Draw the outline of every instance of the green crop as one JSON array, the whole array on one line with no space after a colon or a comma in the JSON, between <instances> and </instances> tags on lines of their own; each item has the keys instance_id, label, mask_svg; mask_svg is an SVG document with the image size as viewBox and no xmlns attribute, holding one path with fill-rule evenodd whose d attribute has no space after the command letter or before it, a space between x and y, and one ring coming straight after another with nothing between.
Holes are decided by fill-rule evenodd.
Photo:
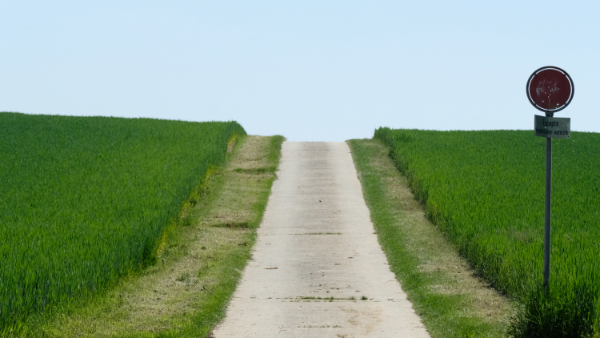
<instances>
[{"instance_id":1,"label":"green crop","mask_svg":"<svg viewBox=\"0 0 600 338\"><path fill-rule=\"evenodd\" d=\"M600 323L600 192L600 134L572 132L572 139L554 140L553 168L551 278L549 290L542 290L545 157L545 140L529 131L442 131L400 130L381 128L375 131L375 137L390 146L390 154L400 170L406 174L416 197L426 205L427 214L457 246L461 254L467 257L477 271L497 288L521 299L523 306L512 322L510 332L517 337L584 337L599 333Z\"/></svg>"},{"instance_id":2,"label":"green crop","mask_svg":"<svg viewBox=\"0 0 600 338\"><path fill-rule=\"evenodd\" d=\"M177 218L183 203L193 190L200 186L210 168L224 161L229 141L237 135L245 135L244 129L235 122L189 122L146 119L47 116L0 113L0 335L18 327L27 317L93 294L113 284L118 278L154 261L165 227Z\"/></svg>"}]
</instances>

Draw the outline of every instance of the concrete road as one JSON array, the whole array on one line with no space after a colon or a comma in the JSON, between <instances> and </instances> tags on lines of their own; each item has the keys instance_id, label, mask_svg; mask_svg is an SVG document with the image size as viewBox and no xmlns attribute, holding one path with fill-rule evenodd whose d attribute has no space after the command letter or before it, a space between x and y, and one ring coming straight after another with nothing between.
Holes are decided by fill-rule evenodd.
<instances>
[{"instance_id":1,"label":"concrete road","mask_svg":"<svg viewBox=\"0 0 600 338\"><path fill-rule=\"evenodd\" d=\"M405 337L416 338L429 336L388 266L387 260L378 243L352 160L349 148L346 143L307 143L285 142L280 167L258 235L253 258L243 273L243 278L229 306L226 319L213 333L216 338L235 337Z\"/></svg>"}]
</instances>

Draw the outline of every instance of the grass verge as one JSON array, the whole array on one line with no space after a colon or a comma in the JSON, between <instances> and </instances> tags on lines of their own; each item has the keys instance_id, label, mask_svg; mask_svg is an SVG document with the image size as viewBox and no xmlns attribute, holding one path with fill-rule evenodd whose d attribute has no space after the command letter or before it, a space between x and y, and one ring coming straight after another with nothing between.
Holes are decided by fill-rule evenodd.
<instances>
[{"instance_id":1,"label":"grass verge","mask_svg":"<svg viewBox=\"0 0 600 338\"><path fill-rule=\"evenodd\" d=\"M447 239L437 227L427 220L423 207L413 197L407 180L397 169L388 155L389 149L379 141L366 139L348 141L363 190L364 197L370 211L379 242L388 259L391 270L396 276L421 319L432 337L505 337L509 320L514 312L514 303L501 295L475 274L466 261L460 257L456 249Z\"/></svg>"},{"instance_id":2,"label":"grass verge","mask_svg":"<svg viewBox=\"0 0 600 338\"><path fill-rule=\"evenodd\" d=\"M249 136L238 139L222 168L215 168L198 196L192 196L177 225L169 231L156 264L140 273L124 280L116 287L95 298L87 304L72 307L49 319L34 321L27 331L29 337L206 337L214 326L224 317L227 304L251 255L251 250L256 238L256 229L261 222L279 161L283 136L266 137Z\"/></svg>"}]
</instances>

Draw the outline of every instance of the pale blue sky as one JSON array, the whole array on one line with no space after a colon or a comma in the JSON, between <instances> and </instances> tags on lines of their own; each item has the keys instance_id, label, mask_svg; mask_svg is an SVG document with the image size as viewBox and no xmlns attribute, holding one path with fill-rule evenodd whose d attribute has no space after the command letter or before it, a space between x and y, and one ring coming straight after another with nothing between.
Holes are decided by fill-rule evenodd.
<instances>
[{"instance_id":1,"label":"pale blue sky","mask_svg":"<svg viewBox=\"0 0 600 338\"><path fill-rule=\"evenodd\" d=\"M575 82L576 92L572 104L556 117L572 117L572 130L600 132L598 101L600 92L600 1L189 1L14 1L0 1L0 111L14 111L35 114L88 115L165 118L194 121L237 120L251 134L266 135L281 134L294 141L340 141L352 138L371 137L376 127L435 129L533 129L533 115L540 113L529 104L525 94L525 83L534 69L551 64L567 70Z\"/></svg>"}]
</instances>

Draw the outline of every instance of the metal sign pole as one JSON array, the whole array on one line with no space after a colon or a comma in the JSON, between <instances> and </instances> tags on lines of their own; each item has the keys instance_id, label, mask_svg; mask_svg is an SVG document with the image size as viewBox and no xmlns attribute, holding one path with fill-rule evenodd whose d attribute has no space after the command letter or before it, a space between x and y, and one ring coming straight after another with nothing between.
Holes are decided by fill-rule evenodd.
<instances>
[{"instance_id":1,"label":"metal sign pole","mask_svg":"<svg viewBox=\"0 0 600 338\"><path fill-rule=\"evenodd\" d=\"M527 82L526 89L527 96L531 104L537 109L545 112L546 117L535 115L534 120L535 136L546 137L546 164L545 187L544 251L543 258L543 287L548 290L550 278L551 234L551 189L552 167L552 138L570 138L570 118L554 118L552 114L567 107L570 103L574 94L574 84L567 72L557 67L550 66L540 68L533 73Z\"/></svg>"},{"instance_id":2,"label":"metal sign pole","mask_svg":"<svg viewBox=\"0 0 600 338\"><path fill-rule=\"evenodd\" d=\"M550 249L551 241L550 243L551 233L551 187L552 165L552 138L548 137L546 139L546 165L545 188L545 216L544 239L544 255L543 268L544 266L543 275L543 285L546 289L549 285L550 271Z\"/></svg>"}]
</instances>

